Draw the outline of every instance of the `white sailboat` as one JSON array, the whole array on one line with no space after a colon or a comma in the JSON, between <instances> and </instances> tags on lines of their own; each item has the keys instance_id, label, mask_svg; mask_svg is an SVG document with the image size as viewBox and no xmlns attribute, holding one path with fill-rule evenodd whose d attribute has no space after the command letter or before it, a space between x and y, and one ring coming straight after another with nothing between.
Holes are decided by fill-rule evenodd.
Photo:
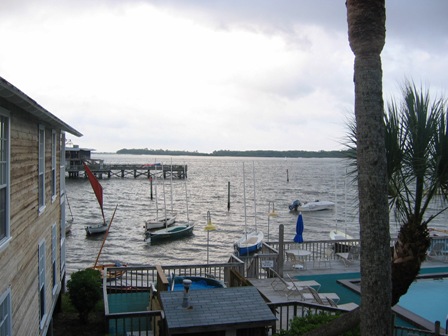
<instances>
[{"instance_id":1,"label":"white sailboat","mask_svg":"<svg viewBox=\"0 0 448 336\"><path fill-rule=\"evenodd\" d=\"M253 165L254 194L255 231L249 232L247 230L247 223L246 204L245 181L244 162L243 165L243 184L244 206L245 231L241 238L238 239L235 244L235 249L239 256L243 256L247 255L261 249L264 236L263 231L258 231L257 226L256 215L256 205L255 182L255 170Z\"/></svg>"},{"instance_id":2,"label":"white sailboat","mask_svg":"<svg viewBox=\"0 0 448 336\"><path fill-rule=\"evenodd\" d=\"M166 205L165 186L163 176L162 177L163 188L164 206L164 218L159 218L158 200L157 183L157 175L155 172L154 176L155 184L156 203L155 201L156 207L156 218L147 220L145 222L145 232L156 229L165 228L174 224L176 220L176 215L172 210L170 215L168 217L166 209ZM163 164L162 166L162 176L163 174ZM171 196L172 198L172 193Z\"/></svg>"}]
</instances>

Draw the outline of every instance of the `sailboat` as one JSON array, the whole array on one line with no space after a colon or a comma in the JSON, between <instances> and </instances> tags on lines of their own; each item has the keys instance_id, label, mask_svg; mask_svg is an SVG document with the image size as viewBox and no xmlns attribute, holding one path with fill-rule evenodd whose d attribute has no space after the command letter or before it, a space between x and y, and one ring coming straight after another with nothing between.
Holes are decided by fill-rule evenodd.
<instances>
[{"instance_id":1,"label":"sailboat","mask_svg":"<svg viewBox=\"0 0 448 336\"><path fill-rule=\"evenodd\" d=\"M123 264L117 261L113 263L103 264L99 264L98 262L103 248L109 232L111 225L115 215L115 213L118 207L118 203L111 218L109 225L106 226L105 236L104 237L98 254L94 265L92 268L100 271L102 277L106 276L108 282L109 281L120 277L127 271L122 269L115 271L108 271L106 275L104 275L104 272L106 268L113 267L117 267L128 266L125 264Z\"/></svg>"},{"instance_id":2,"label":"sailboat","mask_svg":"<svg viewBox=\"0 0 448 336\"><path fill-rule=\"evenodd\" d=\"M97 224L86 226L85 228L87 235L99 234L107 231L108 227L105 219L103 207L103 189L101 185L96 177L92 172L88 166L83 162L84 168L97 199L100 206L101 211L103 220L103 224Z\"/></svg>"},{"instance_id":3,"label":"sailboat","mask_svg":"<svg viewBox=\"0 0 448 336\"><path fill-rule=\"evenodd\" d=\"M187 185L185 180L186 211L187 209L187 223L183 224L177 224L170 227L167 226L163 229L152 231L145 231L145 242L155 242L178 239L191 235L193 233L194 225L190 222L189 217L188 200Z\"/></svg>"},{"instance_id":4,"label":"sailboat","mask_svg":"<svg viewBox=\"0 0 448 336\"><path fill-rule=\"evenodd\" d=\"M71 218L66 220L65 227L65 232L66 234L70 232L71 230L72 225L74 221L74 218L70 205L67 195L67 193L65 193L65 197L67 201L67 204L69 208Z\"/></svg>"},{"instance_id":5,"label":"sailboat","mask_svg":"<svg viewBox=\"0 0 448 336\"><path fill-rule=\"evenodd\" d=\"M157 180L156 173L155 175L154 173L155 183L156 205L156 219L145 220L145 232L156 229L165 228L174 224L176 220L176 215L173 211L172 196L172 188L171 191L171 215L169 216L167 215L166 206L165 188L164 179L163 180L163 186L164 208L165 216L159 219L158 215L159 211L158 206ZM162 175L163 173L163 164L162 166ZM172 181L171 183L171 189L172 187Z\"/></svg>"},{"instance_id":6,"label":"sailboat","mask_svg":"<svg viewBox=\"0 0 448 336\"><path fill-rule=\"evenodd\" d=\"M234 245L236 252L241 256L249 255L249 254L261 249L264 236L263 232L257 230L256 211L256 206L255 183L255 170L253 165L254 194L255 230L248 233L247 228L246 200L245 186L245 182L244 163L243 164L243 184L244 206L245 230L245 232L242 237L236 241Z\"/></svg>"}]
</instances>

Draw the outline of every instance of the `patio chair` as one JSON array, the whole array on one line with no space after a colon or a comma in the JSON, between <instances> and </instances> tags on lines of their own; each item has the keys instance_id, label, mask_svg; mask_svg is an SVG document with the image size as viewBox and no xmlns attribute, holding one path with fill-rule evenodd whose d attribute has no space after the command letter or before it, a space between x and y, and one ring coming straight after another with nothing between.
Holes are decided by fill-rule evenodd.
<instances>
[{"instance_id":1,"label":"patio chair","mask_svg":"<svg viewBox=\"0 0 448 336\"><path fill-rule=\"evenodd\" d=\"M317 264L317 268L320 268L320 266L323 262L325 268L330 268L332 267L331 262L334 256L334 251L330 248L326 248L323 255L320 257L313 260L313 268L316 268L316 262Z\"/></svg>"},{"instance_id":2,"label":"patio chair","mask_svg":"<svg viewBox=\"0 0 448 336\"><path fill-rule=\"evenodd\" d=\"M357 260L359 260L360 254L360 250L358 246L352 246L349 251L350 252L344 252L336 253L336 254L344 263L346 267L354 261Z\"/></svg>"},{"instance_id":3,"label":"patio chair","mask_svg":"<svg viewBox=\"0 0 448 336\"><path fill-rule=\"evenodd\" d=\"M287 259L291 262L292 266L290 266L294 269L306 269L306 264L304 260L302 259L298 260L300 259L293 253L286 251L285 254L286 252Z\"/></svg>"}]
</instances>

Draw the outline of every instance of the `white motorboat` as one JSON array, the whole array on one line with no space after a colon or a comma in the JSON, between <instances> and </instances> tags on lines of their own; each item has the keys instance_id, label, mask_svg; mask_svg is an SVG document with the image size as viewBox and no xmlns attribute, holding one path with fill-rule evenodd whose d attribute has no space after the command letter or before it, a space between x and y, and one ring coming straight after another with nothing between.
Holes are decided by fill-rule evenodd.
<instances>
[{"instance_id":1,"label":"white motorboat","mask_svg":"<svg viewBox=\"0 0 448 336\"><path fill-rule=\"evenodd\" d=\"M329 210L334 209L335 205L335 203L330 201L323 201L317 200L310 202L301 203L300 200L296 200L288 206L290 211L307 212L316 211Z\"/></svg>"}]
</instances>

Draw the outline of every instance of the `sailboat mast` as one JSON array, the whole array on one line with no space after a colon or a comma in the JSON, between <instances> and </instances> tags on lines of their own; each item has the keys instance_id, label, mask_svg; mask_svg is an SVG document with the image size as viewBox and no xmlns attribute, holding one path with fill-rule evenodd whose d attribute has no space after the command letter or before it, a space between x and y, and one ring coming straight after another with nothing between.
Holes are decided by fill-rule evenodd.
<instances>
[{"instance_id":1,"label":"sailboat mast","mask_svg":"<svg viewBox=\"0 0 448 336\"><path fill-rule=\"evenodd\" d=\"M247 239L247 222L246 205L246 197L245 182L245 178L244 161L243 163L243 195L244 213L245 227L246 241Z\"/></svg>"},{"instance_id":2,"label":"sailboat mast","mask_svg":"<svg viewBox=\"0 0 448 336\"><path fill-rule=\"evenodd\" d=\"M115 213L118 207L118 204L117 204L107 229L105 235L103 239L103 241L96 259L94 266L95 269L97 265L97 264L103 248L108 235L109 231L110 228L115 215Z\"/></svg>"},{"instance_id":3,"label":"sailboat mast","mask_svg":"<svg viewBox=\"0 0 448 336\"><path fill-rule=\"evenodd\" d=\"M166 196L165 187L164 170L164 166L162 163L162 182L163 190L164 208L164 216L165 214L164 220L165 224L165 228L167 228L167 220L166 203Z\"/></svg>"},{"instance_id":4,"label":"sailboat mast","mask_svg":"<svg viewBox=\"0 0 448 336\"><path fill-rule=\"evenodd\" d=\"M255 231L258 232L257 227L257 220L256 203L256 193L255 176L255 172L254 161L253 164L253 179L254 197L254 215Z\"/></svg>"}]
</instances>

